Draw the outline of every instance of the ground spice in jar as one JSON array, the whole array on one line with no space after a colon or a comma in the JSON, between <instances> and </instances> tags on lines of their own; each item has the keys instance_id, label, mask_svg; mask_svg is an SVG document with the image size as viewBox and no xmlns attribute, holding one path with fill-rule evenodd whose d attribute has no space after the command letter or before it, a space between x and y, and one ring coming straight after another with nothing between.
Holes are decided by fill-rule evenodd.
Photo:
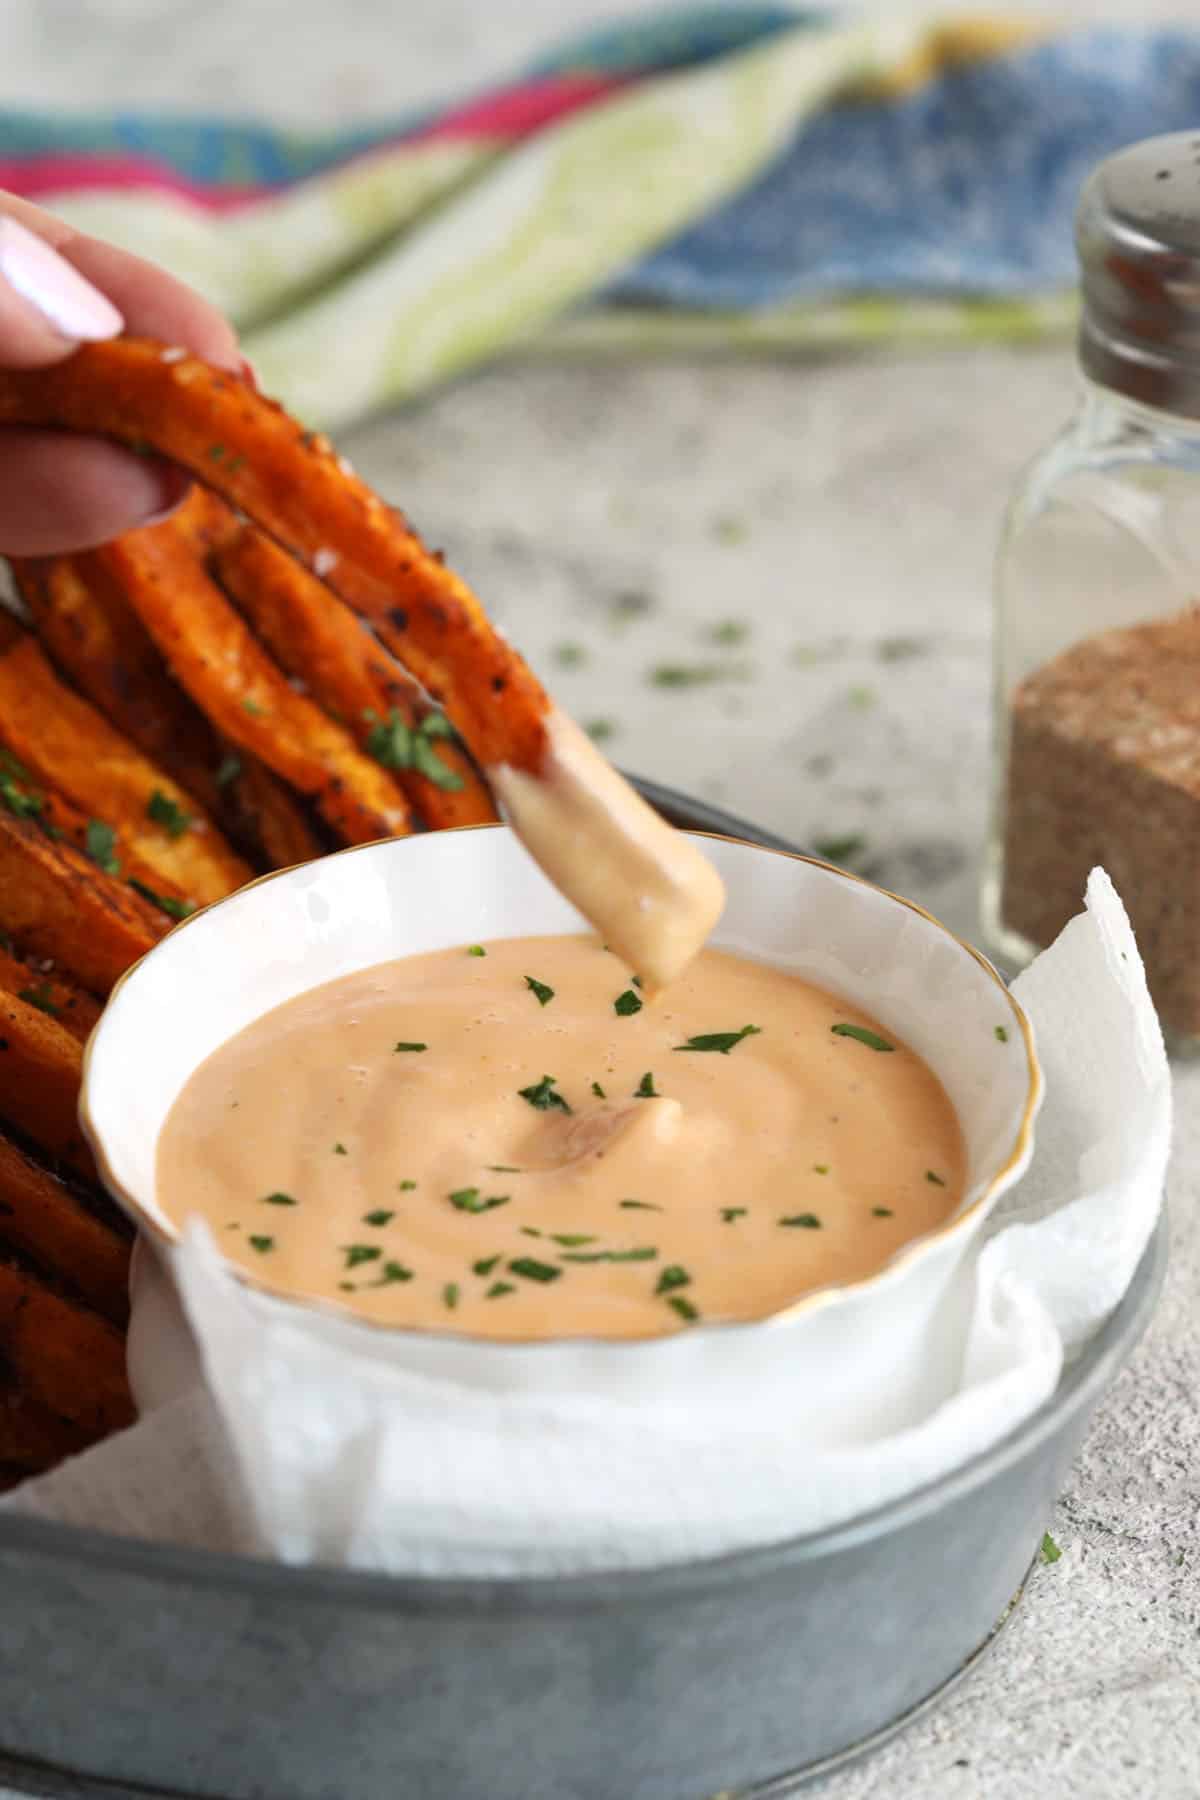
<instances>
[{"instance_id":1,"label":"ground spice in jar","mask_svg":"<svg viewBox=\"0 0 1200 1800\"><path fill-rule=\"evenodd\" d=\"M1068 649L1021 683L1012 697L1002 909L1004 923L1035 945L1046 946L1079 909L1088 874L1099 863L1109 872L1128 909L1163 1026L1173 1037L1200 1038L1200 605L1180 614L1097 635Z\"/></svg>"}]
</instances>

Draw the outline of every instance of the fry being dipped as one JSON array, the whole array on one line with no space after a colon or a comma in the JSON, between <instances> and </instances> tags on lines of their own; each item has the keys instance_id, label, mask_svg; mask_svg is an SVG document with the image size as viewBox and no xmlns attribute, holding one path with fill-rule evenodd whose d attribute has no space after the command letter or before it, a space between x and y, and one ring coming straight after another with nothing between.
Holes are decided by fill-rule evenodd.
<instances>
[{"instance_id":1,"label":"fry being dipped","mask_svg":"<svg viewBox=\"0 0 1200 1800\"><path fill-rule=\"evenodd\" d=\"M378 496L357 479L324 438L303 430L287 413L226 372L148 341L126 339L89 346L54 368L0 374L0 422L95 432L169 456L216 490L358 612L440 707L472 753L514 829L551 878L653 990L678 974L703 943L721 911L721 881L696 848L671 830L601 758L584 734L558 711L516 651L494 630L471 592Z\"/></svg>"}]
</instances>

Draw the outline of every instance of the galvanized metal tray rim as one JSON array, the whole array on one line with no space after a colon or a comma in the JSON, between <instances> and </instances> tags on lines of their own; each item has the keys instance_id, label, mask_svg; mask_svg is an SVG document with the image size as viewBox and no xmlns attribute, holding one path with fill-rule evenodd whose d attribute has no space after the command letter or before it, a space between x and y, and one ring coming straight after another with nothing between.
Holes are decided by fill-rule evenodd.
<instances>
[{"instance_id":1,"label":"galvanized metal tray rim","mask_svg":"<svg viewBox=\"0 0 1200 1800\"><path fill-rule=\"evenodd\" d=\"M298 1567L249 1557L171 1546L0 1512L0 1548L18 1549L65 1563L102 1561L129 1574L202 1589L275 1590L286 1586L295 1600L415 1613L516 1615L583 1609L597 1611L659 1601L675 1592L702 1593L777 1575L781 1567L830 1556L885 1535L970 1493L1059 1432L1067 1419L1095 1403L1147 1327L1166 1272L1168 1232L1164 1212L1124 1298L1084 1353L1066 1370L1055 1394L1010 1434L957 1469L904 1496L826 1530L707 1559L638 1569L582 1574L487 1578L395 1576L317 1566ZM651 782L637 781L647 799L678 825L759 842L787 852L796 847L731 815Z\"/></svg>"}]
</instances>

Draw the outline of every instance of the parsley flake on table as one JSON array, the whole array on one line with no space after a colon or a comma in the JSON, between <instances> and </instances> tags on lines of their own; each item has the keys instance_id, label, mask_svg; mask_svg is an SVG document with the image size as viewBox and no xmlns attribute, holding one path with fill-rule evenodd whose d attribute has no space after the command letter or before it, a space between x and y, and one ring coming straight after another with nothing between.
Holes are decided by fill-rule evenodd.
<instances>
[{"instance_id":1,"label":"parsley flake on table","mask_svg":"<svg viewBox=\"0 0 1200 1800\"><path fill-rule=\"evenodd\" d=\"M1043 1563L1052 1564L1056 1562L1061 1558L1062 1552L1055 1540L1049 1533L1045 1533L1040 1548L1040 1556Z\"/></svg>"}]
</instances>

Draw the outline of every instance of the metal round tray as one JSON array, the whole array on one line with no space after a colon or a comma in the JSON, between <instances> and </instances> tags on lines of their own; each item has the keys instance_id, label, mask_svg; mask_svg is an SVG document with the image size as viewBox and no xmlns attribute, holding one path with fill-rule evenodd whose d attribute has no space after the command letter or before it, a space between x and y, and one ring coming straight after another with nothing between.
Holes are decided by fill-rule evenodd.
<instances>
[{"instance_id":1,"label":"metal round tray","mask_svg":"<svg viewBox=\"0 0 1200 1800\"><path fill-rule=\"evenodd\" d=\"M1149 1322L1166 1264L1166 1227L1161 1223L1119 1308L1046 1404L1001 1443L938 1482L845 1525L764 1549L639 1573L510 1580L398 1579L185 1551L0 1514L0 1779L48 1800L702 1800L776 1800L899 1727L977 1658L1011 1608L1094 1408ZM789 847L727 815L645 782L638 785L673 823Z\"/></svg>"}]
</instances>

